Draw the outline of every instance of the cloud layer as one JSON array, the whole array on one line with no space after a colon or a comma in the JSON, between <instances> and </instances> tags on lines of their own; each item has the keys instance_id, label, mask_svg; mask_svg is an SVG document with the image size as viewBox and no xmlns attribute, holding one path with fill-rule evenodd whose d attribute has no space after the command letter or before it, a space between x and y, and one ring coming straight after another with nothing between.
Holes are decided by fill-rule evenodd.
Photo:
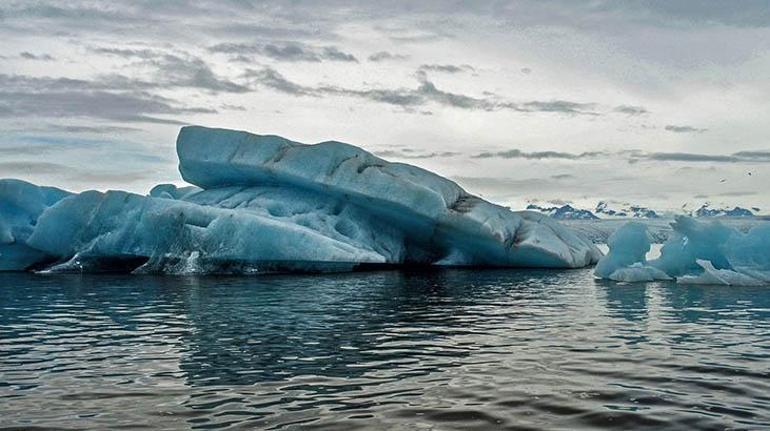
<instances>
[{"instance_id":1,"label":"cloud layer","mask_svg":"<svg viewBox=\"0 0 770 431\"><path fill-rule=\"evenodd\" d=\"M106 187L122 178L139 192L164 175L175 176L173 139L180 125L193 123L283 135L306 143L336 138L454 177L490 179L472 183L504 199L551 194L547 199L602 199L633 192L643 205L708 195L746 206L745 198L770 208L770 192L762 184L769 180L770 82L763 78L770 73L770 6L764 1L747 0L738 7L722 2L591 2L522 0L508 3L489 0L448 4L444 1L402 2L296 2L223 0L114 2L90 0L22 2L0 2L0 163L4 174L82 187L87 177Z\"/></svg>"}]
</instances>

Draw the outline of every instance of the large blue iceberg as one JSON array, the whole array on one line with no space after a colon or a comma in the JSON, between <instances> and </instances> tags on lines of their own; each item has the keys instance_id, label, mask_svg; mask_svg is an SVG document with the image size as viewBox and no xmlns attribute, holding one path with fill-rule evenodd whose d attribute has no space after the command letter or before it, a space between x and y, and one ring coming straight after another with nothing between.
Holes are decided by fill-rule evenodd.
<instances>
[{"instance_id":1,"label":"large blue iceberg","mask_svg":"<svg viewBox=\"0 0 770 431\"><path fill-rule=\"evenodd\" d=\"M647 261L646 256L651 247L646 227L639 223L628 223L616 231L609 239L609 253L600 259L595 269L595 275L600 278L626 282L635 282L659 280L674 280L681 284L751 285L770 285L770 223L760 224L743 233L716 220L706 222L680 215L672 224L675 234L662 246L660 258Z\"/></svg>"},{"instance_id":2,"label":"large blue iceberg","mask_svg":"<svg viewBox=\"0 0 770 431\"><path fill-rule=\"evenodd\" d=\"M0 180L0 270L93 271L123 271L161 273L260 273L276 271L303 271L350 270L371 265L433 265L574 268L595 264L602 255L588 239L543 215L530 211L514 212L470 194L450 180L411 165L388 162L352 145L336 142L306 145L275 136L261 136L244 132L193 126L182 128L177 141L180 173L191 186L158 185L146 196L119 191L71 193L12 180Z\"/></svg>"}]
</instances>

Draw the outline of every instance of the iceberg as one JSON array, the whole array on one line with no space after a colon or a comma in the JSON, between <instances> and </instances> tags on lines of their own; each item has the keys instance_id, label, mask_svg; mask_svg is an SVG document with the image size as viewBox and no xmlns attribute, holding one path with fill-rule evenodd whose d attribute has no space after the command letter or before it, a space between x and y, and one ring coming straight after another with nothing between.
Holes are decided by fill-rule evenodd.
<instances>
[{"instance_id":1,"label":"iceberg","mask_svg":"<svg viewBox=\"0 0 770 431\"><path fill-rule=\"evenodd\" d=\"M13 242L34 254L24 261L0 255L1 268L8 270L45 269L49 271L122 271L164 273L260 273L278 271L344 271L375 265L430 265L574 268L595 264L602 255L588 239L542 214L529 211L514 212L470 194L453 182L423 169L405 164L388 162L354 146L338 142L305 145L276 136L262 136L239 131L191 126L182 128L177 139L180 175L192 186L158 185L146 196L119 191L55 194L29 213L26 234L13 237ZM20 224L16 219L0 211L0 226ZM11 207L11 200L0 194L0 208ZM2 227L3 245L11 241Z\"/></svg>"},{"instance_id":2,"label":"iceberg","mask_svg":"<svg viewBox=\"0 0 770 431\"><path fill-rule=\"evenodd\" d=\"M647 265L646 254L650 251L651 243L646 225L636 222L629 222L612 234L608 239L609 253L600 259L595 268L594 273L598 277L615 281L630 282L670 279L666 273L653 266Z\"/></svg>"},{"instance_id":3,"label":"iceberg","mask_svg":"<svg viewBox=\"0 0 770 431\"><path fill-rule=\"evenodd\" d=\"M672 224L674 235L662 246L660 258L648 261L644 257L651 247L646 226L639 223L628 223L616 231L609 239L609 253L600 259L594 272L598 278L628 282L638 282L658 280L674 280L681 284L705 284L753 286L770 284L770 222L755 226L745 233L716 221L705 222L686 216L678 216Z\"/></svg>"}]
</instances>

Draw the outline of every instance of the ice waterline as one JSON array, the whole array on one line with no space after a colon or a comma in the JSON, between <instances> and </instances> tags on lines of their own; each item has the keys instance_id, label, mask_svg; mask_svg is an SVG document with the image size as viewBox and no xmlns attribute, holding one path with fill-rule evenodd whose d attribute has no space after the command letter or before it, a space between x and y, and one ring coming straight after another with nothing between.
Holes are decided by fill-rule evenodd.
<instances>
[{"instance_id":1,"label":"ice waterline","mask_svg":"<svg viewBox=\"0 0 770 431\"><path fill-rule=\"evenodd\" d=\"M412 165L388 162L352 145L336 142L306 145L275 136L262 136L239 131L192 126L181 128L177 142L180 173L192 187L157 186L146 196L119 191L71 193L14 180L0 180L0 270L12 271L35 270L90 272L111 271L152 273L260 273L276 271L301 271L350 270L363 265L395 264L564 268L576 268L596 264L602 253L584 236L543 215L528 211L514 212L470 194L450 180Z\"/></svg>"}]
</instances>

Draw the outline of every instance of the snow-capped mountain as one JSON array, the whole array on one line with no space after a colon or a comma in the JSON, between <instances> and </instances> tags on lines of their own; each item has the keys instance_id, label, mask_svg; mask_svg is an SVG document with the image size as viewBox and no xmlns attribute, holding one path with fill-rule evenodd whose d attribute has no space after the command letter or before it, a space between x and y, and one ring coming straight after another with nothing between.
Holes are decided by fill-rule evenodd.
<instances>
[{"instance_id":1,"label":"snow-capped mountain","mask_svg":"<svg viewBox=\"0 0 770 431\"><path fill-rule=\"evenodd\" d=\"M731 209L727 208L711 208L709 204L706 203L692 213L696 217L754 217L755 215L753 211L748 209L737 206Z\"/></svg>"},{"instance_id":2,"label":"snow-capped mountain","mask_svg":"<svg viewBox=\"0 0 770 431\"><path fill-rule=\"evenodd\" d=\"M555 219L562 220L585 220L598 219L598 217L588 210L575 208L568 204L561 206L543 207L533 204L529 204L525 209L541 212Z\"/></svg>"},{"instance_id":3,"label":"snow-capped mountain","mask_svg":"<svg viewBox=\"0 0 770 431\"><path fill-rule=\"evenodd\" d=\"M685 207L678 211L667 210L663 211L653 209L639 205L617 202L599 201L594 210L582 209L569 204L548 206L531 203L525 209L541 212L557 220L570 220L627 219L631 218L638 219L669 219L678 214L688 215L694 217L758 217L760 209L755 207L749 209L739 206L731 207L713 207L708 203L702 205L694 210L689 210Z\"/></svg>"},{"instance_id":4,"label":"snow-capped mountain","mask_svg":"<svg viewBox=\"0 0 770 431\"><path fill-rule=\"evenodd\" d=\"M636 218L660 218L660 215L656 211L646 207L624 203L611 207L609 203L605 201L600 201L595 208L595 213L604 217Z\"/></svg>"}]
</instances>

